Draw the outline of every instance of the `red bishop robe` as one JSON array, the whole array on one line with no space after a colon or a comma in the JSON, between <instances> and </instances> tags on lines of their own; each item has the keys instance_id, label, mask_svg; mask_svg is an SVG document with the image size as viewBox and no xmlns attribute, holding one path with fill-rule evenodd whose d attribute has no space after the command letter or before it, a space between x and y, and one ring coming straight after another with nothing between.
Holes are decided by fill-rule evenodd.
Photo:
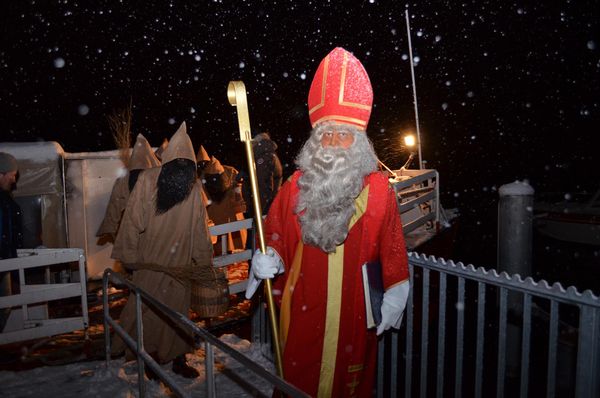
<instances>
[{"instance_id":1,"label":"red bishop robe","mask_svg":"<svg viewBox=\"0 0 600 398\"><path fill-rule=\"evenodd\" d=\"M296 172L281 188L272 205L265 223L266 243L276 250L285 263L285 273L277 277L273 286L273 296L281 306L280 321L284 375L286 380L312 396L325 397L365 397L373 395L375 379L377 344L376 329L367 330L361 266L368 261L379 260L382 265L383 281L385 290L399 283L408 283L408 263L401 223L393 190L382 173L373 173L366 177L363 190L355 201L356 211L350 222L349 234L344 244L338 246L335 253L328 254L317 247L302 244L301 231L295 210L299 189L296 182L302 173Z\"/></svg>"}]
</instances>

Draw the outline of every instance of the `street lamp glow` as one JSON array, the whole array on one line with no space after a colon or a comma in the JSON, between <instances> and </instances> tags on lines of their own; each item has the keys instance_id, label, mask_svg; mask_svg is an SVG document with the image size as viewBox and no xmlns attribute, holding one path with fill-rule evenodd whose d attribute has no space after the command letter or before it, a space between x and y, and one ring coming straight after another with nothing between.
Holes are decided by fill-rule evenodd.
<instances>
[{"instance_id":1,"label":"street lamp glow","mask_svg":"<svg viewBox=\"0 0 600 398\"><path fill-rule=\"evenodd\" d=\"M416 144L416 140L414 135L413 134L409 134L404 136L404 143L407 147L411 148L415 146Z\"/></svg>"}]
</instances>

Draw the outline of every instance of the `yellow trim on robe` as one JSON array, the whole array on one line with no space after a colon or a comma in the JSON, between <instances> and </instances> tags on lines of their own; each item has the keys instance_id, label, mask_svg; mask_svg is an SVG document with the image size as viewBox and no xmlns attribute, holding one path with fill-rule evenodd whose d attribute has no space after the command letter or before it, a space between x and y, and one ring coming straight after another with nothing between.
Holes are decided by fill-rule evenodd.
<instances>
[{"instance_id":1,"label":"yellow trim on robe","mask_svg":"<svg viewBox=\"0 0 600 398\"><path fill-rule=\"evenodd\" d=\"M296 283L300 275L300 271L303 249L303 243L301 239L298 243L290 271L290 274L284 288L280 311L280 343L282 351L283 352L288 335L290 319L292 294Z\"/></svg>"},{"instance_id":2,"label":"yellow trim on robe","mask_svg":"<svg viewBox=\"0 0 600 398\"><path fill-rule=\"evenodd\" d=\"M318 393L318 398L326 398L331 397L333 386L338 343L341 311L342 291L342 283L344 267L344 244L337 246L335 253L328 253L328 272L326 322L325 326ZM349 231L353 226L360 219L366 210L369 190L369 186L366 186L355 200L355 211L349 223Z\"/></svg>"},{"instance_id":3,"label":"yellow trim on robe","mask_svg":"<svg viewBox=\"0 0 600 398\"><path fill-rule=\"evenodd\" d=\"M322 354L318 395L319 398L326 398L331 397L332 392L338 344L342 295L342 285L344 261L344 244L337 246L335 253L328 253L328 268L327 301L326 318Z\"/></svg>"}]
</instances>

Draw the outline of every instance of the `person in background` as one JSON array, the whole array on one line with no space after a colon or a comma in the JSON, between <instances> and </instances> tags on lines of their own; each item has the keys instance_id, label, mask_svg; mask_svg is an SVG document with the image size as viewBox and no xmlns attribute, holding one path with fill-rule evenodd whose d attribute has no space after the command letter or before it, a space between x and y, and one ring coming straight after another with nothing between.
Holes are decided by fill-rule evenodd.
<instances>
[{"instance_id":1,"label":"person in background","mask_svg":"<svg viewBox=\"0 0 600 398\"><path fill-rule=\"evenodd\" d=\"M407 254L399 215L394 194L385 175L377 171L377 157L365 132L371 111L373 94L368 76L359 60L342 48L336 48L323 59L314 76L308 97L309 115L313 130L296 159L298 169L280 189L271 206L265 222L266 253L256 252L252 258L246 297L251 298L262 279L275 278L272 291L276 302L280 304L280 338L283 355L282 362L285 379L311 396L328 397L368 397L374 394L377 347L377 335L392 327L399 328L409 291ZM367 329L365 301L361 268L366 262L379 262L385 291L381 308L382 320L376 329Z\"/></svg>"},{"instance_id":2,"label":"person in background","mask_svg":"<svg viewBox=\"0 0 600 398\"><path fill-rule=\"evenodd\" d=\"M146 139L142 134L138 134L127 166L128 170L124 176L118 177L114 184L105 214L104 218L96 234L97 237L108 236L109 240L114 242L121 221L122 215L126 207L130 193L133 189L138 179L140 172L149 168L160 166L160 163Z\"/></svg>"},{"instance_id":3,"label":"person in background","mask_svg":"<svg viewBox=\"0 0 600 398\"><path fill-rule=\"evenodd\" d=\"M256 135L252 140L252 145L256 169L257 182L260 196L262 215L267 214L271 204L277 192L281 186L283 174L282 165L276 153L277 145L271 138L268 132L263 132ZM242 185L242 195L247 205L244 218L254 218L253 199L250 177L244 168L238 176L238 180ZM255 239L253 235L253 230L248 230L248 237L246 245L246 249L251 249Z\"/></svg>"},{"instance_id":4,"label":"person in background","mask_svg":"<svg viewBox=\"0 0 600 398\"><path fill-rule=\"evenodd\" d=\"M196 156L197 157L197 161L199 177L201 177L201 176L203 172L206 167L211 162L211 158L208 154L204 147L201 145Z\"/></svg>"},{"instance_id":5,"label":"person in background","mask_svg":"<svg viewBox=\"0 0 600 398\"><path fill-rule=\"evenodd\" d=\"M190 307L194 275L198 273L214 275L212 264L212 246L208 232L206 210L201 198L195 155L190 138L186 132L186 124L182 123L163 154L163 166L146 170L141 175L130 196L113 249L112 257L121 261L125 267L133 271L133 283L170 308L186 316ZM193 350L193 339L170 320L144 305L143 309L144 347L160 364L172 361L173 372L189 378L198 377L198 371L187 364L185 354ZM136 336L135 315L135 298L131 295L121 314L120 321L123 328L132 336ZM126 348L121 338L115 338L112 348L113 354L119 354ZM128 360L134 357L128 352Z\"/></svg>"},{"instance_id":6,"label":"person in background","mask_svg":"<svg viewBox=\"0 0 600 398\"><path fill-rule=\"evenodd\" d=\"M22 248L23 238L21 227L21 208L14 200L11 193L16 185L18 174L18 166L16 158L7 152L0 152L0 234L1 238L0 247L0 259L17 258L17 249ZM0 272L0 296L8 296L12 294L11 276L11 272ZM10 308L4 308L0 310L0 333L3 330L10 314Z\"/></svg>"},{"instance_id":7,"label":"person in background","mask_svg":"<svg viewBox=\"0 0 600 398\"><path fill-rule=\"evenodd\" d=\"M160 163L162 160L162 155L166 149L168 145L168 139L164 138L163 142L161 144L154 152L154 154L159 161Z\"/></svg>"},{"instance_id":8,"label":"person in background","mask_svg":"<svg viewBox=\"0 0 600 398\"><path fill-rule=\"evenodd\" d=\"M206 207L210 206L210 201L206 193L205 188L204 171L205 169L211 161L211 159L208 154L204 147L201 145L196 155L197 161L197 171L198 177L201 182L201 192L203 201ZM210 225L214 225L211 219L209 222Z\"/></svg>"},{"instance_id":9,"label":"person in background","mask_svg":"<svg viewBox=\"0 0 600 398\"><path fill-rule=\"evenodd\" d=\"M281 163L276 153L277 145L271 138L268 132L263 132L255 136L252 140L252 145L256 167L257 181L259 189L261 202L261 207L263 214L267 214L273 200L282 183L283 172ZM251 198L250 194L247 198Z\"/></svg>"},{"instance_id":10,"label":"person in background","mask_svg":"<svg viewBox=\"0 0 600 398\"><path fill-rule=\"evenodd\" d=\"M246 204L242 198L241 185L236 179L238 172L234 167L221 164L219 160L212 156L211 161L204 170L204 182L210 203L208 207L208 214L210 219L217 225L245 219L243 214L246 210ZM239 250L244 249L246 241L246 229L228 234L228 239L227 250L231 252L235 250ZM220 242L219 241L215 247L216 254L222 254Z\"/></svg>"}]
</instances>

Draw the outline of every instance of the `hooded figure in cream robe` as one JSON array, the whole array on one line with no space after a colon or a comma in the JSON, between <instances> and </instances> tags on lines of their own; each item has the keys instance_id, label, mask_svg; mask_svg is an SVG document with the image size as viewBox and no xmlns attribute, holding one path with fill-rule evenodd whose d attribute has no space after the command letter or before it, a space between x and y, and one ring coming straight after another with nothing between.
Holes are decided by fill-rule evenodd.
<instances>
[{"instance_id":1,"label":"hooded figure in cream robe","mask_svg":"<svg viewBox=\"0 0 600 398\"><path fill-rule=\"evenodd\" d=\"M100 237L104 235L109 235L112 242L115 239L130 193L135 185L141 171L150 168L160 166L160 163L146 139L142 134L138 134L128 164L128 171L124 176L118 177L114 184L104 217L96 235Z\"/></svg>"},{"instance_id":2,"label":"hooded figure in cream robe","mask_svg":"<svg viewBox=\"0 0 600 398\"><path fill-rule=\"evenodd\" d=\"M202 183L201 185L202 189L201 192L204 205L207 207L211 204L210 203L208 196L205 191L204 182L204 171L207 165L210 165L211 159L208 154L204 147L201 145L196 155L197 163L197 167L198 177ZM211 224L214 225L214 223Z\"/></svg>"},{"instance_id":3,"label":"hooded figure in cream robe","mask_svg":"<svg viewBox=\"0 0 600 398\"><path fill-rule=\"evenodd\" d=\"M133 270L133 283L170 308L187 316L190 305L190 276L195 272L212 272L212 246L208 232L206 211L201 198L199 182L196 177L196 160L191 141L186 132L186 124L182 123L163 154L161 167L150 169L142 173L130 196L114 246L112 257L119 260L129 269ZM195 377L197 372L185 364L185 354L194 348L189 334L170 321L160 317L152 308L143 305L144 347L160 364L173 360L173 370L178 373L175 366L183 366L196 372L184 376ZM120 317L121 325L130 335L135 336L135 299L131 295ZM113 353L121 353L125 347L121 338L115 338L112 349Z\"/></svg>"}]
</instances>

